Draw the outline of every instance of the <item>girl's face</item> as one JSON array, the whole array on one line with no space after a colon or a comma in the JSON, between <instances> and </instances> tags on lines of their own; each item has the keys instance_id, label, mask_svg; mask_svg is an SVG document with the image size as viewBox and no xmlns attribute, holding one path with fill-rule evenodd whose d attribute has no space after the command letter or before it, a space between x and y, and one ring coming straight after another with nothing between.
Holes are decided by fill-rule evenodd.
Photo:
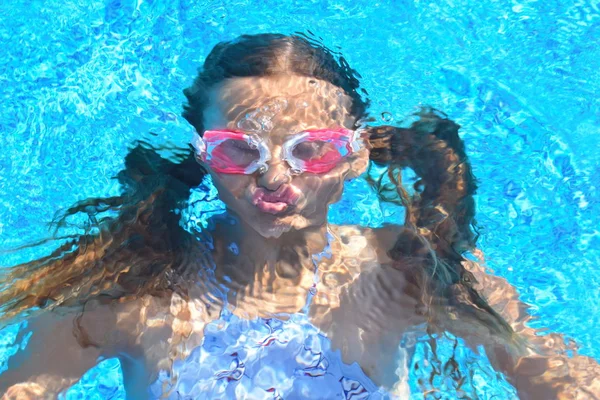
<instances>
[{"instance_id":1,"label":"girl's face","mask_svg":"<svg viewBox=\"0 0 600 400\"><path fill-rule=\"evenodd\" d=\"M279 76L230 78L209 90L209 102L204 114L204 126L206 130L242 131L257 136L266 141L271 154L266 173L256 172L251 175L219 173L207 167L219 192L221 200L245 222L264 237L278 237L288 231L323 225L327 219L328 206L339 200L345 180L358 176L366 169L368 162L368 151L364 147L342 159L328 172L316 174L307 172L294 175L286 161L282 160L282 145L294 135L307 130L345 128L352 129L356 119L349 114L352 99L339 88L329 83L312 78L293 75Z\"/></svg>"}]
</instances>

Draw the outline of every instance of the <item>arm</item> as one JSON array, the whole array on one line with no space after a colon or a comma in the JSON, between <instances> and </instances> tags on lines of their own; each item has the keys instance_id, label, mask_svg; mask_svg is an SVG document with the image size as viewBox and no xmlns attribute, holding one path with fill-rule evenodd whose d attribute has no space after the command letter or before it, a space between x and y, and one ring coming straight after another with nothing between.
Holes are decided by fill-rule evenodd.
<instances>
[{"instance_id":1,"label":"arm","mask_svg":"<svg viewBox=\"0 0 600 400\"><path fill-rule=\"evenodd\" d=\"M93 300L87 303L83 312L60 315L55 312L47 312L30 320L28 327L34 333L24 351L17 352L9 361L8 370L0 375L0 393L4 393L7 400L15 396L28 394L30 399L53 398L77 382L85 372L96 365L99 359L116 357L120 360L124 386L128 399L148 399L148 385L154 381L159 368L170 368L173 333L174 316L170 313L170 303L168 299L146 296L126 302L103 304Z\"/></svg>"},{"instance_id":2,"label":"arm","mask_svg":"<svg viewBox=\"0 0 600 400\"><path fill-rule=\"evenodd\" d=\"M527 312L528 306L520 301L516 289L503 278L487 274L483 267L473 262L469 262L465 265L477 281L476 287L494 309L508 322L515 332L515 337L523 343L519 350L510 344L490 340L492 334L478 334L474 332L483 332L477 321L467 319L464 324L449 323L448 328L456 334L464 338L472 348L483 345L491 361L497 369L505 373L516 388L523 400L550 399L600 399L600 366L596 360L578 354L566 344L561 334L541 334L538 330L528 327L526 323L533 318Z\"/></svg>"},{"instance_id":3,"label":"arm","mask_svg":"<svg viewBox=\"0 0 600 400\"><path fill-rule=\"evenodd\" d=\"M33 399L53 398L76 382L86 371L94 366L101 355L101 351L93 347L82 348L78 342L73 330L73 315L60 316L54 313L46 313L29 320L26 331L34 331L25 350L17 352L8 362L8 370L0 374L0 393L4 393L2 399L23 398L18 395Z\"/></svg>"}]
</instances>

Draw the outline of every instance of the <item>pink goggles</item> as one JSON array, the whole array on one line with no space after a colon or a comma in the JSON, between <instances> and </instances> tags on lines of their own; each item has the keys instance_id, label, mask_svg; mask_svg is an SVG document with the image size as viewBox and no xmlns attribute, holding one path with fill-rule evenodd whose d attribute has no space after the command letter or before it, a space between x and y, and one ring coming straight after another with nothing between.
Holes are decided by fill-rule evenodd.
<instances>
[{"instance_id":1,"label":"pink goggles","mask_svg":"<svg viewBox=\"0 0 600 400\"><path fill-rule=\"evenodd\" d=\"M199 157L216 172L231 174L251 174L258 170L264 173L268 168L267 162L271 159L271 152L265 140L258 136L250 135L240 131L218 130L209 130L201 137L196 135L193 145ZM283 144L281 158L287 162L293 173L309 172L317 174L329 172L343 159L360 148L359 132L343 128L339 129L329 129L307 130L293 136Z\"/></svg>"}]
</instances>

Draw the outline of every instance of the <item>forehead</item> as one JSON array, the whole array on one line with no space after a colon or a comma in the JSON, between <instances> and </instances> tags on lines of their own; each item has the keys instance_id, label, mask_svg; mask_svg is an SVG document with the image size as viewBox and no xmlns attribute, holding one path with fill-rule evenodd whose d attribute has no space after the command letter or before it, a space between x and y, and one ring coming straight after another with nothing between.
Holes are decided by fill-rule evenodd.
<instances>
[{"instance_id":1,"label":"forehead","mask_svg":"<svg viewBox=\"0 0 600 400\"><path fill-rule=\"evenodd\" d=\"M351 98L341 89L327 82L313 78L294 75L280 76L231 78L215 86L209 92L209 102L204 114L204 125L206 129L237 129L249 132L274 134L280 130L289 133L294 133L306 129L336 127L352 128L355 121L349 112L351 107Z\"/></svg>"}]
</instances>

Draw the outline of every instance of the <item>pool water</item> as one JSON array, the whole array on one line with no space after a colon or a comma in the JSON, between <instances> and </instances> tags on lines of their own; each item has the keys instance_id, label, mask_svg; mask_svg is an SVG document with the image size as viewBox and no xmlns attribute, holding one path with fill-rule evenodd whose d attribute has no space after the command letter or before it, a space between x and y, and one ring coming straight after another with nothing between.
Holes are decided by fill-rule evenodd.
<instances>
[{"instance_id":1,"label":"pool water","mask_svg":"<svg viewBox=\"0 0 600 400\"><path fill-rule=\"evenodd\" d=\"M119 188L114 176L123 166L123 157L134 140L182 146L191 140L192 130L180 116L184 88L189 86L204 58L216 43L247 33L272 32L313 34L344 57L362 76L361 84L371 98L371 115L381 124L399 123L419 105L434 105L462 125L462 132L480 187L477 200L480 241L489 268L515 286L535 317L532 326L563 334L581 353L600 360L600 338L595 332L600 323L600 277L596 272L600 257L600 207L598 191L600 184L600 51L596 45L600 32L600 4L592 1L403 1L204 1L179 0L33 1L17 0L0 4L0 99L0 249L7 250L46 238L53 213L83 198L116 195ZM180 390L188 394L200 388L207 398L232 396L283 398L348 398L385 397L356 366L344 365L328 343L300 314L274 328L271 320L241 321L223 314L220 322L229 328L214 334L216 346L207 341L179 367L191 384ZM490 366L485 356L468 350L460 340L449 335L438 338L437 360L433 360L429 341L418 342L414 358L405 362L413 399L423 398L420 389L433 368L446 365L453 346L461 370L470 372L463 387L441 373L433 383L440 398L516 398L513 388ZM396 208L378 203L365 181L359 178L348 185L342 200L331 208L330 222L375 226L402 218ZM64 395L69 399L124 399L119 363L105 359ZM26 323L7 327L0 336L0 372L8 358L28 342ZM0 253L0 266L8 266L46 254L57 243L47 243L25 251ZM249 343L275 337L260 355L277 366L265 371ZM224 371L235 372L234 364L245 366L241 378L225 389L215 375ZM201 214L220 212L221 205L214 195L195 193L203 197ZM264 386L270 379L282 383L277 392L268 392ZM227 358L234 348L247 349L237 360ZM212 364L196 362L210 357Z\"/></svg>"}]
</instances>

